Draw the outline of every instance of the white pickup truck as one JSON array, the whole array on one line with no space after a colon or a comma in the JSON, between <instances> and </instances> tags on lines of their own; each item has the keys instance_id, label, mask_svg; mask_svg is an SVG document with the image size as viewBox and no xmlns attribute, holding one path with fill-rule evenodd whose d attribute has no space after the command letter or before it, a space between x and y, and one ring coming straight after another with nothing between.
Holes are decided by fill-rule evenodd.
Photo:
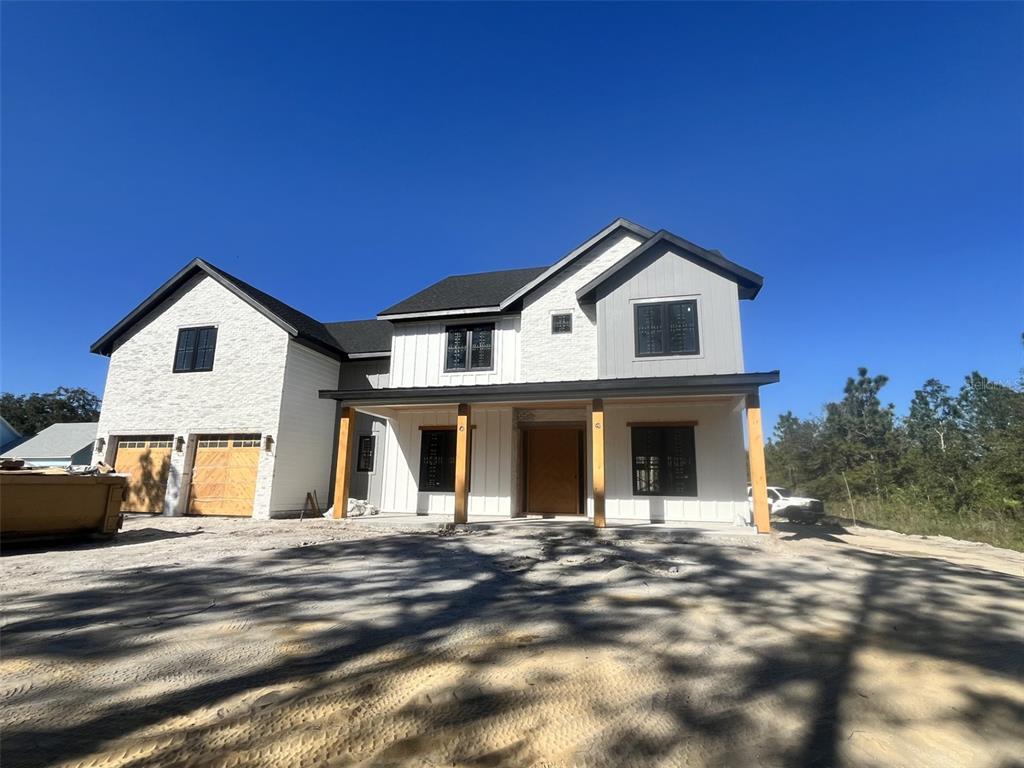
<instances>
[{"instance_id":1,"label":"white pickup truck","mask_svg":"<svg viewBox=\"0 0 1024 768\"><path fill-rule=\"evenodd\" d=\"M784 518L793 522L811 522L819 520L824 515L824 504L819 500L805 497L795 496L788 489L781 487L769 486L767 490L770 513L770 517L774 519ZM752 503L751 489L747 487L748 499Z\"/></svg>"}]
</instances>

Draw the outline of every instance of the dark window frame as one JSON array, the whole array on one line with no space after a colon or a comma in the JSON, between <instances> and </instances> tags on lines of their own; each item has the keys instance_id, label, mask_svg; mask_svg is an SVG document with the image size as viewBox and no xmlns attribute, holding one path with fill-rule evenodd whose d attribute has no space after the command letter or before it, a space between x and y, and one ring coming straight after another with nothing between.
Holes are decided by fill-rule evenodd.
<instances>
[{"instance_id":1,"label":"dark window frame","mask_svg":"<svg viewBox=\"0 0 1024 768\"><path fill-rule=\"evenodd\" d=\"M631 427L631 475L633 496L655 497L696 498L698 494L695 435L694 426L647 425ZM672 456L673 447L683 447L683 455ZM677 474L680 464L689 470L685 474ZM677 473L672 472L673 465L677 467Z\"/></svg>"},{"instance_id":2,"label":"dark window frame","mask_svg":"<svg viewBox=\"0 0 1024 768\"><path fill-rule=\"evenodd\" d=\"M216 326L194 326L179 328L175 348L173 363L173 373L194 372L208 372L213 370L216 352L218 330Z\"/></svg>"},{"instance_id":3,"label":"dark window frame","mask_svg":"<svg viewBox=\"0 0 1024 768\"><path fill-rule=\"evenodd\" d=\"M572 334L573 330L573 316L571 312L556 312L551 315L551 331L552 335L563 335ZM565 317L568 321L568 327L560 330L556 324L556 321Z\"/></svg>"},{"instance_id":4,"label":"dark window frame","mask_svg":"<svg viewBox=\"0 0 1024 768\"><path fill-rule=\"evenodd\" d=\"M376 461L376 436L371 434L361 434L357 436L356 455L356 471L369 474L375 473ZM365 441L368 441L370 445L369 458L369 468L365 468L363 462L364 457L363 446Z\"/></svg>"},{"instance_id":5,"label":"dark window frame","mask_svg":"<svg viewBox=\"0 0 1024 768\"><path fill-rule=\"evenodd\" d=\"M444 373L457 373L487 371L494 371L495 322L484 323L449 325L445 329ZM489 360L486 366L473 366L474 343L477 333L484 330L489 331L490 335ZM464 341L463 345L464 365L460 367L452 366L450 358L452 348L451 343L454 335L462 332Z\"/></svg>"},{"instance_id":6,"label":"dark window frame","mask_svg":"<svg viewBox=\"0 0 1024 768\"><path fill-rule=\"evenodd\" d=\"M677 357L692 357L701 355L699 307L696 298L661 301L639 302L634 303L634 350L636 358ZM683 306L688 305L692 306L693 318L693 348L676 351L671 350L671 333L669 325L669 312L671 307L677 305ZM653 308L659 310L662 315L660 322L661 327L660 331L662 344L662 351L655 352L643 351L641 341L641 326L640 315L642 310L648 310Z\"/></svg>"},{"instance_id":7,"label":"dark window frame","mask_svg":"<svg viewBox=\"0 0 1024 768\"><path fill-rule=\"evenodd\" d=\"M455 476L456 430L452 428L421 429L420 463L417 487L419 492L428 493L445 493L454 492ZM437 483L431 484L428 476L432 469L427 463L430 456L427 450L429 440L436 439L434 435L444 435L444 455L437 460L444 465L438 471L444 474ZM450 448L450 458L448 454Z\"/></svg>"}]
</instances>

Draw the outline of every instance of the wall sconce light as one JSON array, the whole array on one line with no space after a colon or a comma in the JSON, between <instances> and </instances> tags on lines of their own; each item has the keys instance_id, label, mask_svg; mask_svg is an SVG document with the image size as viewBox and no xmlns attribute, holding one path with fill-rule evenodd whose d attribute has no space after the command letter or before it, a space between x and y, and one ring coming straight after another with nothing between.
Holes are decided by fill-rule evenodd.
<instances>
[{"instance_id":1,"label":"wall sconce light","mask_svg":"<svg viewBox=\"0 0 1024 768\"><path fill-rule=\"evenodd\" d=\"M185 438L182 436L178 436L176 439L175 446L176 452L183 452L185 442Z\"/></svg>"},{"instance_id":2,"label":"wall sconce light","mask_svg":"<svg viewBox=\"0 0 1024 768\"><path fill-rule=\"evenodd\" d=\"M266 435L264 439L265 447L265 451L269 453L272 449L274 442L274 438L270 435Z\"/></svg>"},{"instance_id":3,"label":"wall sconce light","mask_svg":"<svg viewBox=\"0 0 1024 768\"><path fill-rule=\"evenodd\" d=\"M100 437L96 441L95 451L98 453L103 453L105 448L105 438Z\"/></svg>"}]
</instances>

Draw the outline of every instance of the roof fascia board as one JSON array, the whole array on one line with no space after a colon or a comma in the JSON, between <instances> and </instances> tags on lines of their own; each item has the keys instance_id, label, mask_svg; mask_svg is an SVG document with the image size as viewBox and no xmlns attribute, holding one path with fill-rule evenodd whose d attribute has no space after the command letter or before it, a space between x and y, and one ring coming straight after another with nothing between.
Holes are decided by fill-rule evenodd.
<instances>
[{"instance_id":1,"label":"roof fascia board","mask_svg":"<svg viewBox=\"0 0 1024 768\"><path fill-rule=\"evenodd\" d=\"M395 314L378 314L376 319L392 321L424 319L453 316L493 314L500 312L501 306L486 306L482 307L463 308L448 310L435 310L418 312Z\"/></svg>"},{"instance_id":2,"label":"roof fascia board","mask_svg":"<svg viewBox=\"0 0 1024 768\"><path fill-rule=\"evenodd\" d=\"M576 293L577 300L581 302L587 301L598 287L629 264L665 243L683 251L737 278L735 282L745 281L753 284L753 289L747 288L749 295L740 297L754 299L763 283L763 277L717 254L711 252L665 230L661 230L640 247L631 252L579 289Z\"/></svg>"},{"instance_id":3,"label":"roof fascia board","mask_svg":"<svg viewBox=\"0 0 1024 768\"><path fill-rule=\"evenodd\" d=\"M584 381L523 383L465 386L451 386L362 390L320 390L319 397L323 399L335 399L350 404L383 406L390 405L405 405L528 401L540 399L549 400L565 400L624 397L722 394L754 394L762 386L779 382L779 371L757 373L725 374L679 377L656 377L632 379L604 379Z\"/></svg>"},{"instance_id":4,"label":"roof fascia board","mask_svg":"<svg viewBox=\"0 0 1024 768\"><path fill-rule=\"evenodd\" d=\"M256 301L237 286L211 268L201 259L196 258L190 262L145 299L104 335L90 346L90 351L99 354L110 354L104 350L167 298L198 270L202 272L293 336L298 337L297 329Z\"/></svg>"},{"instance_id":5,"label":"roof fascia board","mask_svg":"<svg viewBox=\"0 0 1024 768\"><path fill-rule=\"evenodd\" d=\"M585 252L589 250L602 240L618 229L624 228L630 231L646 240L655 235L653 231L622 218L618 218L572 251L539 276L502 301L500 308L504 309L533 290Z\"/></svg>"}]
</instances>

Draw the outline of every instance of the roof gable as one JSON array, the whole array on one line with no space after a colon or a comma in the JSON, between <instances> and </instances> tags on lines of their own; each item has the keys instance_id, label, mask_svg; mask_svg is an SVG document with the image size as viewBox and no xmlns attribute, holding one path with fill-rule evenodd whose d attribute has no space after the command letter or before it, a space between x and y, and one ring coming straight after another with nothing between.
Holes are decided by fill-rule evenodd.
<instances>
[{"instance_id":1,"label":"roof gable","mask_svg":"<svg viewBox=\"0 0 1024 768\"><path fill-rule=\"evenodd\" d=\"M645 243L632 251L578 290L576 296L581 303L593 301L599 289L606 284L616 285L616 280L624 277L623 268L646 256L655 258L670 251L720 275L735 282L741 299L754 299L763 285L763 277L725 258L719 251L705 249L665 230L662 230L655 234Z\"/></svg>"},{"instance_id":2,"label":"roof gable","mask_svg":"<svg viewBox=\"0 0 1024 768\"><path fill-rule=\"evenodd\" d=\"M344 351L329 331L319 322L279 300L201 259L194 259L149 296L90 347L90 351L109 356L117 340L195 275L205 274L258 311L298 340L330 356L339 357Z\"/></svg>"}]
</instances>

